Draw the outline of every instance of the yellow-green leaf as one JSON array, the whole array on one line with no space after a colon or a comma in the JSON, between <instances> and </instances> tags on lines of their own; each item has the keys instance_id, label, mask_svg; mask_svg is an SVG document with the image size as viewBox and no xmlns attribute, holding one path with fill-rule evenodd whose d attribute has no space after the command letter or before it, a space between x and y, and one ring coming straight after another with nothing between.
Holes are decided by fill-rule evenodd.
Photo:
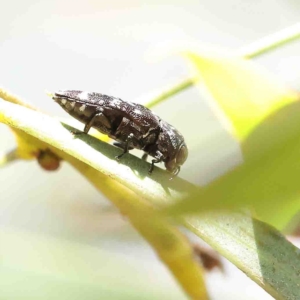
<instances>
[{"instance_id":1,"label":"yellow-green leaf","mask_svg":"<svg viewBox=\"0 0 300 300\"><path fill-rule=\"evenodd\" d=\"M258 217L282 229L300 208L300 186L298 182L300 175L300 108L299 95L276 80L273 76L247 60L240 58L214 58L193 54L188 55L194 64L207 89L213 97L218 107L220 112L233 127L234 132L240 141L244 160L243 164L205 187L198 190L192 196L169 210L178 213L195 213L208 209L230 209L238 207L249 206L254 209Z\"/></svg>"},{"instance_id":2,"label":"yellow-green leaf","mask_svg":"<svg viewBox=\"0 0 300 300\"><path fill-rule=\"evenodd\" d=\"M200 77L200 82L203 82L208 91L213 97L229 120L238 138L242 140L246 138L256 126L267 116L271 113L297 100L299 96L292 90L287 87L271 74L249 60L239 57L218 56L218 55L213 56L189 53L188 57L196 68L197 75Z\"/></svg>"},{"instance_id":3,"label":"yellow-green leaf","mask_svg":"<svg viewBox=\"0 0 300 300\"><path fill-rule=\"evenodd\" d=\"M277 299L299 299L299 278L297 263L299 259L299 252L273 228L266 229L266 225L245 215L237 216L233 214L217 216L213 215L207 215L201 218L197 217L185 217L183 221L184 225L215 248L223 255L235 264L253 280L265 289ZM178 178L170 182L164 171L154 173L152 179L141 176L146 163L129 155L124 164L116 164L113 158L116 154L115 148L89 136L74 139L63 124L54 119L47 116L10 103L0 102L0 121L15 127L43 143L48 144L51 149L57 149L56 154L65 154L79 162L79 166L89 172L89 179L96 185L101 177L97 178L93 174L106 174L135 191L138 198L147 200L150 204L161 208L168 204L174 203L178 198L196 187ZM174 267L173 273L180 271L180 260ZM181 280L185 280L189 277L184 273ZM166 254L173 248L164 249ZM114 182L110 178L105 184ZM266 239L271 246L264 245ZM117 200L122 205L122 197ZM263 247L255 247L255 245L263 245ZM281 259L285 252L285 260ZM272 269L277 272L272 274ZM259 249L259 257L256 253Z\"/></svg>"}]
</instances>

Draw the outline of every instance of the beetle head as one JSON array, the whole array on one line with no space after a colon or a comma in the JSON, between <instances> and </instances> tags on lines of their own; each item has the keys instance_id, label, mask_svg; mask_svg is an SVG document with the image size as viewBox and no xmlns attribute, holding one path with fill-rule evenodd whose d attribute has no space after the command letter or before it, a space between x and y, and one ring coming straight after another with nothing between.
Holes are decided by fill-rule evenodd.
<instances>
[{"instance_id":1,"label":"beetle head","mask_svg":"<svg viewBox=\"0 0 300 300\"><path fill-rule=\"evenodd\" d=\"M185 143L182 143L176 153L175 157L171 160L166 161L165 164L166 169L172 173L176 176L179 172L180 171L180 167L186 160L188 156L188 151L187 147Z\"/></svg>"}]
</instances>

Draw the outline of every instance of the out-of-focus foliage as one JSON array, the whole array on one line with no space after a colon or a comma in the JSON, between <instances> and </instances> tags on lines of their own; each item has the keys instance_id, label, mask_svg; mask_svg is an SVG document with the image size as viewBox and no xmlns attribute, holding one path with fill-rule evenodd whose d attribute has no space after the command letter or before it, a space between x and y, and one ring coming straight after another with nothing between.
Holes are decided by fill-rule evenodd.
<instances>
[{"instance_id":1,"label":"out-of-focus foliage","mask_svg":"<svg viewBox=\"0 0 300 300\"><path fill-rule=\"evenodd\" d=\"M1 121L20 130L33 138L32 143L46 145L58 155L63 157L67 154L80 164L84 163L85 167L81 171L84 175L88 168L90 178L98 179L97 174L101 177L109 177L108 181L114 186L113 179L125 185L135 192L137 197L133 201L144 199L152 206L162 207L166 204L174 203L178 197L183 197L187 192L196 191L196 187L180 179L169 181L169 176L164 172L157 171L151 178L141 177L145 163L129 155L123 165L115 162L114 157L118 150L107 144L96 140L92 137L86 136L75 139L65 127L66 126L47 116L16 105L0 101L0 117ZM225 218L217 219L215 215L208 215L204 218L187 217L183 219L183 223L192 231L211 245L227 258L235 264L257 283L278 299L293 296L297 290L298 280L290 280L287 284L288 288L283 288L281 283L286 277L297 278L297 271L291 263L294 259L298 260L298 255L295 251L285 251L287 249L292 249L290 243L283 238L278 239L278 234L274 229L266 228L264 224L245 216L238 217L234 214ZM148 236L147 240L152 243L156 250L160 240L162 244L166 243L166 248L162 247L164 254L171 250L167 235L160 236L161 226L151 228L151 220L155 220L158 215L149 213L145 206L138 210L132 209L133 216L137 213L137 223L144 218L148 218L147 223L140 222L142 226L140 232ZM187 284L182 286L187 290L193 290L195 286L189 286L191 280L185 281L192 273L183 273L180 266L180 254L175 262L166 257L165 261L173 271L174 275L182 273L177 279L181 279ZM281 252L270 251L268 247L260 248L260 255L257 254L256 244L261 245L267 239L272 242L273 248L282 248L287 254L287 259L283 261L278 258ZM268 271L268 277L261 273L260 257L266 270L274 269L283 270L274 276ZM118 202L123 211L126 202L122 202L122 190ZM169 235L173 245L175 236ZM228 235L228 224L232 227ZM203 292L203 286L199 285L199 290ZM100 179L96 181L100 184L104 181ZM265 234L256 235L257 231ZM240 239L235 239L236 233ZM255 231L252 227L255 222ZM148 168L144 168L146 173ZM236 232L233 236L231 232ZM154 240L157 244L153 244Z\"/></svg>"},{"instance_id":2,"label":"out-of-focus foliage","mask_svg":"<svg viewBox=\"0 0 300 300\"><path fill-rule=\"evenodd\" d=\"M142 299L165 299L169 297L173 299L183 299L178 291L166 290L159 281L147 276L144 271L143 267L139 268L129 260L116 253L112 254L95 247L82 244L18 231L1 229L0 234L1 245L0 250L1 261L0 280L1 299L27 300L36 299L59 299L63 300L68 299L80 300L85 299L93 300L100 299Z\"/></svg>"},{"instance_id":3,"label":"out-of-focus foliage","mask_svg":"<svg viewBox=\"0 0 300 300\"><path fill-rule=\"evenodd\" d=\"M211 56L207 54L200 54L189 53L187 56L195 68L200 82L203 83L206 89L211 95L228 119L233 128L234 134L238 137L241 142L245 140L259 124L271 114L276 112L285 106L295 102L299 99L299 95L294 91L288 88L274 76L253 62L244 58L223 56L219 55ZM247 150L256 153L259 149L254 148ZM265 141L273 143L271 139Z\"/></svg>"},{"instance_id":4,"label":"out-of-focus foliage","mask_svg":"<svg viewBox=\"0 0 300 300\"><path fill-rule=\"evenodd\" d=\"M89 136L73 137L68 130L72 128L38 112L31 111L31 106L23 103L20 99L0 90L0 95L4 99L27 108L0 102L0 121L12 127L17 137L18 148L1 161L2 165L16 158L27 159L36 158L44 169L53 170L58 168L60 159L64 159L72 165L127 216L131 223L152 246L191 298L205 300L207 296L202 269L194 259L191 246L185 238L169 221L165 215L158 214L155 208L165 208L166 204L172 204L168 212L181 217L176 219L206 241L273 296L277 299L299 299L299 251L274 228L253 218L248 214L233 211L238 207L250 207L260 218L282 229L299 207L299 195L298 181L300 166L297 162L300 152L300 118L299 95L283 85L272 76L247 60L240 58L232 58L189 53L188 57L196 67L197 79L213 99L212 103L220 119L240 142L244 160L243 164L204 188L197 187L179 178L169 181L169 175L164 171L158 169L150 179L147 175L148 165L129 154L120 164L115 161L116 149ZM134 299L145 294L126 282L126 287L111 280L94 271L95 263L89 270L85 263L94 259L103 264L109 261L109 256L96 257L89 250L87 257L72 244L68 249L63 249L63 253L73 253L69 256L68 266L62 276L52 264L41 267L38 260L31 260L32 247L41 255L46 247L57 261L63 262L59 251L49 243L44 247L28 237L23 253L32 264L28 271L26 266L15 274L15 268L24 265L22 257L14 263L5 247L1 250L6 258L3 271L3 281L6 286L13 284L15 280L23 280L24 276L32 278L36 285L47 285L49 298L58 297L50 291L76 299L83 293L91 299L108 295L112 299ZM10 287L4 290L9 298L32 297L32 293L25 294L30 285L19 285L25 292L16 293ZM170 92L162 95L155 103L191 85L191 81L187 81ZM87 259L80 267L80 274L74 273L78 260L72 260L74 253ZM1 239L11 244L10 237L0 233ZM106 274L119 272L118 267L112 266ZM189 216L202 211L201 216ZM126 271L126 277L131 279L130 273ZM67 288L62 292L61 283ZM185 197L185 201L173 204ZM45 261L53 262L47 256ZM156 299L156 293L150 297Z\"/></svg>"},{"instance_id":5,"label":"out-of-focus foliage","mask_svg":"<svg viewBox=\"0 0 300 300\"><path fill-rule=\"evenodd\" d=\"M253 208L258 217L282 229L299 209L300 201L299 202L300 187L298 180L300 173L300 108L299 95L294 91L286 87L270 74L248 60L241 58L214 57L197 54L188 54L198 73L199 79L216 103L214 107L221 119L239 140L244 158L244 163L232 171L203 188L198 190L189 200L185 200L171 209L180 214L189 212L196 213L208 208L215 209L221 208L228 209L247 205Z\"/></svg>"}]
</instances>

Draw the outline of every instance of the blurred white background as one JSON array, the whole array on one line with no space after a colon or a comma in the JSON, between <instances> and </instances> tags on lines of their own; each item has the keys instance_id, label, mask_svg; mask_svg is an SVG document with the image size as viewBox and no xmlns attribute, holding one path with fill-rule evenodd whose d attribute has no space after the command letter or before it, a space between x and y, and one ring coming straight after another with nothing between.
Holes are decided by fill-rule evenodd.
<instances>
[{"instance_id":1,"label":"blurred white background","mask_svg":"<svg viewBox=\"0 0 300 300\"><path fill-rule=\"evenodd\" d=\"M258 1L254 0L151 1L110 1L80 0L74 1L0 0L0 85L21 96L46 113L67 118L67 114L45 94L45 90L76 89L100 92L133 101L163 89L189 76L187 66L182 58L173 55L159 60L154 56L158 53L164 53L168 44L210 43L224 48L235 49L298 22L300 15L300 2L295 0ZM51 173L43 171L35 162L18 162L0 170L0 230L17 236L29 233L76 242L109 252L128 260L132 266L143 266L143 270L132 280L137 282L142 277L152 278L149 287L153 285L165 291L164 299L185 299L184 295L176 285L166 269L162 266L148 246L98 192L74 170L65 163L58 172ZM177 127L186 138L190 151L189 158L180 175L184 178L200 185L205 183L238 163L241 159L238 146L221 126L196 88L192 88L153 109L162 117ZM226 276L214 272L208 275L208 285L213 299L272 299L231 265L226 264ZM290 86L300 89L300 43L294 42L255 60L275 73ZM0 151L5 152L15 147L14 136L5 126L0 125L1 146ZM4 237L0 242L0 249L8 240ZM2 297L0 284L0 299L13 299L7 295ZM12 282L8 281L4 289L9 291Z\"/></svg>"}]
</instances>

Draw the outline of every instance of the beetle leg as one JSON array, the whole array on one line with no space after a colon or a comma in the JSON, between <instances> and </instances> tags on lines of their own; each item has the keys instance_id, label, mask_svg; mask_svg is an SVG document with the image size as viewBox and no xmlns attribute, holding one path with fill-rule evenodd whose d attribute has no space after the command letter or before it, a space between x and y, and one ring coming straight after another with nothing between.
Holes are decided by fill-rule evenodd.
<instances>
[{"instance_id":1,"label":"beetle leg","mask_svg":"<svg viewBox=\"0 0 300 300\"><path fill-rule=\"evenodd\" d=\"M94 121L95 123L96 118L101 118L102 121L105 126L109 128L110 126L109 120L108 120L104 114L100 111L101 112L96 112L85 125L83 132L87 134L90 129L93 125Z\"/></svg>"},{"instance_id":2,"label":"beetle leg","mask_svg":"<svg viewBox=\"0 0 300 300\"><path fill-rule=\"evenodd\" d=\"M121 157L129 151L131 147L129 147L129 143L133 140L134 136L132 133L130 134L129 135L125 143L124 144L123 153L122 153L119 155L115 157L118 160L120 160Z\"/></svg>"},{"instance_id":3,"label":"beetle leg","mask_svg":"<svg viewBox=\"0 0 300 300\"><path fill-rule=\"evenodd\" d=\"M125 144L120 142L113 142L113 145L124 150ZM134 149L133 147L129 146L128 147L128 151Z\"/></svg>"},{"instance_id":4,"label":"beetle leg","mask_svg":"<svg viewBox=\"0 0 300 300\"><path fill-rule=\"evenodd\" d=\"M176 170L175 170L173 174L175 175L173 176L177 176L179 174L180 170L180 166L178 166Z\"/></svg>"},{"instance_id":5,"label":"beetle leg","mask_svg":"<svg viewBox=\"0 0 300 300\"><path fill-rule=\"evenodd\" d=\"M153 159L150 167L148 172L151 176L152 171L153 172L155 162L156 163L160 163L163 159L163 155L160 153L158 153L158 156L154 159Z\"/></svg>"}]
</instances>

